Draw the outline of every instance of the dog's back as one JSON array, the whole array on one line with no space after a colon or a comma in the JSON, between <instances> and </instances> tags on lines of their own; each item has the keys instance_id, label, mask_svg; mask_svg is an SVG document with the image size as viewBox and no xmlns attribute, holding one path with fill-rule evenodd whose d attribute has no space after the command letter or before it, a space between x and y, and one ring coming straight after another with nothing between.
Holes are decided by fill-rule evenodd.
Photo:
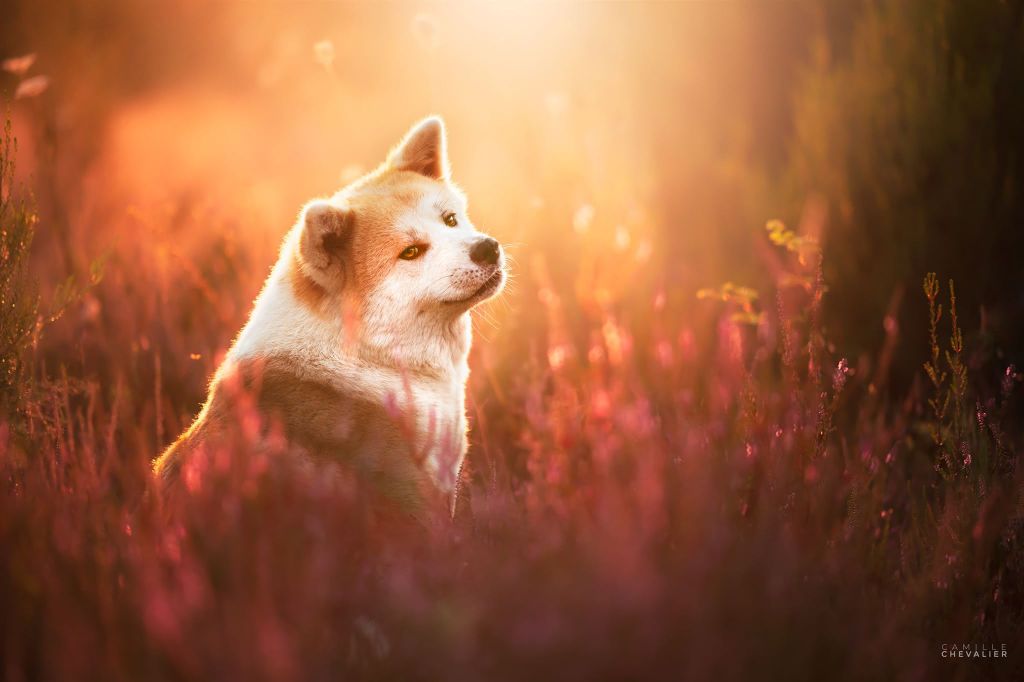
<instances>
[{"instance_id":1,"label":"dog's back","mask_svg":"<svg viewBox=\"0 0 1024 682\"><path fill-rule=\"evenodd\" d=\"M220 451L229 454L241 451L263 450L273 454L282 454L302 463L342 467L367 484L367 491L411 515L417 516L432 491L428 476L410 449L408 434L408 416L388 409L386 405L344 392L326 383L302 378L293 361L284 357L240 363L232 372L218 376L211 388L208 401L196 421L156 461L154 469L164 489L177 487L186 468L198 451L212 458Z\"/></svg>"}]
</instances>

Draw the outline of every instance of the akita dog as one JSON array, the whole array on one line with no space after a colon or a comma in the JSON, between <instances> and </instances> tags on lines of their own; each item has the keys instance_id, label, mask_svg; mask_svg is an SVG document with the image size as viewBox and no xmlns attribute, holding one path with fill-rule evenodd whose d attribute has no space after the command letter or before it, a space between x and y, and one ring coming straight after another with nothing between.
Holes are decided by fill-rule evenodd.
<instances>
[{"instance_id":1,"label":"akita dog","mask_svg":"<svg viewBox=\"0 0 1024 682\"><path fill-rule=\"evenodd\" d=\"M379 168L330 197L309 202L285 238L279 256L245 324L212 379L207 400L192 425L155 462L154 469L164 487L192 486L190 464L199 453L210 455L237 442L255 410L261 424L255 448L282 448L305 462L339 462L356 470L388 497L414 512L426 497L446 497L454 510L455 483L467 448L465 394L471 338L470 309L501 292L505 279L505 258L499 242L472 226L463 193L450 181L444 124L433 116L415 125Z\"/></svg>"}]
</instances>

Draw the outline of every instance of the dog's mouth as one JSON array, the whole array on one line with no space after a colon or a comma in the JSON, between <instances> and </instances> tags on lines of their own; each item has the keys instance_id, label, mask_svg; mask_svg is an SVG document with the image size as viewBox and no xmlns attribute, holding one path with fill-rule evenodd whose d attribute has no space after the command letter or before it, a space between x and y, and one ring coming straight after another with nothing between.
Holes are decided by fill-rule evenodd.
<instances>
[{"instance_id":1,"label":"dog's mouth","mask_svg":"<svg viewBox=\"0 0 1024 682\"><path fill-rule=\"evenodd\" d=\"M504 275L503 269L499 267L474 292L465 298L453 300L445 301L446 304L472 304L483 300L489 297L499 288L503 281Z\"/></svg>"}]
</instances>

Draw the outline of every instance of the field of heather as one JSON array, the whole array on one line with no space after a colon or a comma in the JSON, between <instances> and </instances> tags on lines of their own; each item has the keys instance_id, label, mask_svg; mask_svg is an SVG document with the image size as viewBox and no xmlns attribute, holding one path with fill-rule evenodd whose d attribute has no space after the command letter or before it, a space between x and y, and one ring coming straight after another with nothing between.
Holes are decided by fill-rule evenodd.
<instances>
[{"instance_id":1,"label":"field of heather","mask_svg":"<svg viewBox=\"0 0 1024 682\"><path fill-rule=\"evenodd\" d=\"M1024 43L1022 0L636 4L381 4L95 0L13 0L0 9L0 91L6 124L0 149L0 681L48 680L1024 680ZM173 506L153 482L152 460L189 425L302 205L372 170L413 122L432 112L445 117L454 179L468 196L474 222L504 244L512 274L503 295L475 310L467 401L470 445L456 512L415 520L378 513L356 473L325 477L258 446L259 425L210 459Z\"/></svg>"}]
</instances>

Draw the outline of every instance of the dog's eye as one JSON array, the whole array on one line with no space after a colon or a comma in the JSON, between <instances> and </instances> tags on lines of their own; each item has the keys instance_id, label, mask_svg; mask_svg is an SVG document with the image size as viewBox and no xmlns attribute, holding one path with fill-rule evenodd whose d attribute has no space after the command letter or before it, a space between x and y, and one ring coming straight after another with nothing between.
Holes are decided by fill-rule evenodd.
<instances>
[{"instance_id":1,"label":"dog's eye","mask_svg":"<svg viewBox=\"0 0 1024 682\"><path fill-rule=\"evenodd\" d=\"M452 212L448 212L443 215L443 219L446 225L450 227L457 227L458 223L456 215Z\"/></svg>"},{"instance_id":2,"label":"dog's eye","mask_svg":"<svg viewBox=\"0 0 1024 682\"><path fill-rule=\"evenodd\" d=\"M425 247L418 245L414 245L406 248L399 254L399 258L405 260L413 260L418 258L425 252Z\"/></svg>"}]
</instances>

